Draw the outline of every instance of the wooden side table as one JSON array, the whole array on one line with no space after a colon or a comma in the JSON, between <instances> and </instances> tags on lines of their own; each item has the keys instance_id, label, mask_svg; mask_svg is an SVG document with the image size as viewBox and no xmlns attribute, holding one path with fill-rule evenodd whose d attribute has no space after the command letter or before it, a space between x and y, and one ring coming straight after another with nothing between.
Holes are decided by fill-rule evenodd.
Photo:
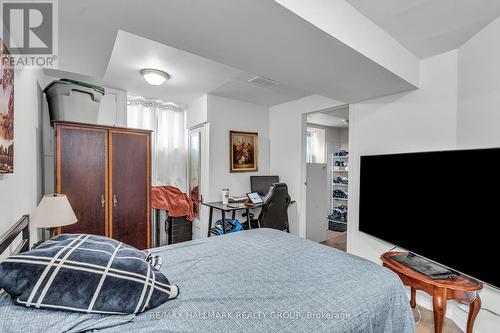
<instances>
[{"instance_id":1,"label":"wooden side table","mask_svg":"<svg viewBox=\"0 0 500 333\"><path fill-rule=\"evenodd\" d=\"M395 256L407 254L403 252L388 252L380 256L384 266L397 273L404 285L410 286L411 290L411 298L410 303L413 309L416 307L416 290L422 290L433 297L433 307L434 313L435 333L441 333L446 312L447 300L450 299L469 304L469 312L467 324L467 333L473 333L473 328L474 322L481 307L481 300L478 293L483 287L481 282L460 274L456 274L454 279L434 280L427 276L418 272L392 258Z\"/></svg>"}]
</instances>

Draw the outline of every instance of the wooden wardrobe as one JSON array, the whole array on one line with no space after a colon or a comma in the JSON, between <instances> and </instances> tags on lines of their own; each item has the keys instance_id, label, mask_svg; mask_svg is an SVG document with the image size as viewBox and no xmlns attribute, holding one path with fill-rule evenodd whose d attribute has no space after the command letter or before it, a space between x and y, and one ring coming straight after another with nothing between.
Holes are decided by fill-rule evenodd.
<instances>
[{"instance_id":1,"label":"wooden wardrobe","mask_svg":"<svg viewBox=\"0 0 500 333\"><path fill-rule=\"evenodd\" d=\"M66 194L79 222L59 229L58 233L82 233L104 235L140 249L150 248L151 244L150 165L151 153L150 149L151 131L62 122L54 122L55 140L55 192Z\"/></svg>"}]
</instances>

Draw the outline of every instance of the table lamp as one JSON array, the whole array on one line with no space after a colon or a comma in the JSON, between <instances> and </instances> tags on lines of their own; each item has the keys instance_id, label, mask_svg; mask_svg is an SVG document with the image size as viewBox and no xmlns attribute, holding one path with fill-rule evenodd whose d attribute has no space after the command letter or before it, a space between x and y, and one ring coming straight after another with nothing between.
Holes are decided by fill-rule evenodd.
<instances>
[{"instance_id":1,"label":"table lamp","mask_svg":"<svg viewBox=\"0 0 500 333\"><path fill-rule=\"evenodd\" d=\"M75 223L78 221L70 204L65 194L49 194L44 196L32 215L31 220L32 226L40 228L47 228L51 239L54 235L55 228L70 225Z\"/></svg>"}]
</instances>

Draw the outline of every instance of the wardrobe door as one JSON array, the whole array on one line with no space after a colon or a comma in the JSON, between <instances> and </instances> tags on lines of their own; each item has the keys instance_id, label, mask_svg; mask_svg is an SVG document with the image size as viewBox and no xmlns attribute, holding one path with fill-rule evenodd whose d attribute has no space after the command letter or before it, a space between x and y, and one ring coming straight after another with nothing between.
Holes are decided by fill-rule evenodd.
<instances>
[{"instance_id":1,"label":"wardrobe door","mask_svg":"<svg viewBox=\"0 0 500 333\"><path fill-rule=\"evenodd\" d=\"M140 249L144 249L150 247L150 177L150 133L121 130L109 130L110 166L110 201L111 207L110 214L111 234L113 238Z\"/></svg>"},{"instance_id":2,"label":"wardrobe door","mask_svg":"<svg viewBox=\"0 0 500 333\"><path fill-rule=\"evenodd\" d=\"M84 233L100 235L106 235L107 215L108 215L106 201L107 193L108 168L107 153L108 141L107 130L96 128L82 127L74 125L55 124L56 143L55 184L56 192L66 194L78 220L76 224L63 227L57 231L64 233Z\"/></svg>"}]
</instances>

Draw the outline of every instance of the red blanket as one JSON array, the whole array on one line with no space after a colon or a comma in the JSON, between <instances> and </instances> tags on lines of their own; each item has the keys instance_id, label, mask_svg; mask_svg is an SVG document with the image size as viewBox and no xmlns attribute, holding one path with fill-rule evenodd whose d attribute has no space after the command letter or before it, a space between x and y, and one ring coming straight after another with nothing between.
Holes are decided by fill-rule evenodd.
<instances>
[{"instance_id":1,"label":"red blanket","mask_svg":"<svg viewBox=\"0 0 500 333\"><path fill-rule=\"evenodd\" d=\"M176 187L172 186L153 186L151 190L151 202L152 208L161 209L168 211L168 215L174 217L179 217L186 216L186 220L193 221L194 217L193 207L193 203L192 199L182 192Z\"/></svg>"}]
</instances>

